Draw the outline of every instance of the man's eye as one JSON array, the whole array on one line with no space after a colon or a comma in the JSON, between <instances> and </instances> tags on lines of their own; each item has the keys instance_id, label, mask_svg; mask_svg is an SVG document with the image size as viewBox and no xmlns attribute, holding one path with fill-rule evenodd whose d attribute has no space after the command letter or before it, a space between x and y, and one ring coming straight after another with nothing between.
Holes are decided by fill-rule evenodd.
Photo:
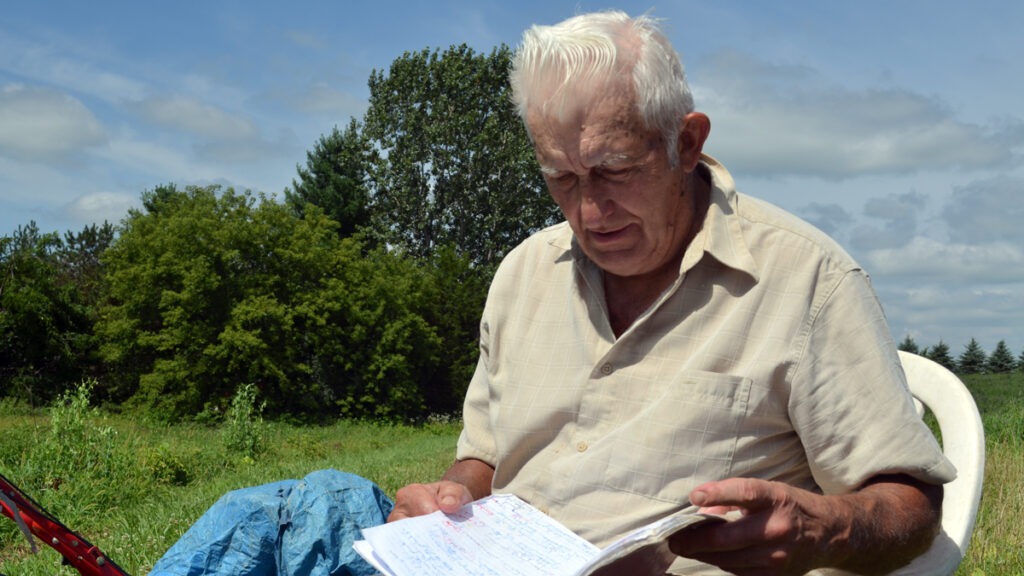
<instances>
[{"instance_id":1,"label":"man's eye","mask_svg":"<svg viewBox=\"0 0 1024 576\"><path fill-rule=\"evenodd\" d=\"M549 174L547 177L549 181L562 185L571 184L576 178L575 174L571 172L563 172L561 173Z\"/></svg>"},{"instance_id":2,"label":"man's eye","mask_svg":"<svg viewBox=\"0 0 1024 576\"><path fill-rule=\"evenodd\" d=\"M619 181L627 179L632 172L632 168L603 168L601 171L601 176L608 180Z\"/></svg>"}]
</instances>

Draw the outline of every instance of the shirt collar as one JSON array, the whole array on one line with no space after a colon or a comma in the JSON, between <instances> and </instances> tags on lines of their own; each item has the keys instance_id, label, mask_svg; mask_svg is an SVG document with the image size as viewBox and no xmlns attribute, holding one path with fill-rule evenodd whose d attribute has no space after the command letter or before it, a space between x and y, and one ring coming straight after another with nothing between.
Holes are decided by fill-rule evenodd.
<instances>
[{"instance_id":1,"label":"shirt collar","mask_svg":"<svg viewBox=\"0 0 1024 576\"><path fill-rule=\"evenodd\" d=\"M756 282L759 277L759 270L742 232L741 219L736 215L739 197L732 176L725 167L710 155L702 155L701 164L708 169L711 177L710 203L701 228L694 238L683 259L681 274L694 267L705 255L712 257L724 265L747 274Z\"/></svg>"}]
</instances>

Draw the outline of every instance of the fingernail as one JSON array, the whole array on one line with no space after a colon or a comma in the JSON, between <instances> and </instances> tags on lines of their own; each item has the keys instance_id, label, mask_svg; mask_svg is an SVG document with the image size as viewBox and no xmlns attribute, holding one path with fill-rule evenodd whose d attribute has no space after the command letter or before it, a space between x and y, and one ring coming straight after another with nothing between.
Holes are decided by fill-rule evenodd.
<instances>
[{"instance_id":1,"label":"fingernail","mask_svg":"<svg viewBox=\"0 0 1024 576\"><path fill-rule=\"evenodd\" d=\"M707 499L707 494L702 491L693 491L690 496L691 503L698 506L702 506L706 503Z\"/></svg>"}]
</instances>

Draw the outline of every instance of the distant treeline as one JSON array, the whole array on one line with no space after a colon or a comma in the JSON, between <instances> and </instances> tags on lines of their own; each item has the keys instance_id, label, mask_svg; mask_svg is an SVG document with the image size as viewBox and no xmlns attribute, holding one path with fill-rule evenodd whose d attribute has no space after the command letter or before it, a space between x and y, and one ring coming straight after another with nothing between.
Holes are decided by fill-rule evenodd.
<instances>
[{"instance_id":1,"label":"distant treeline","mask_svg":"<svg viewBox=\"0 0 1024 576\"><path fill-rule=\"evenodd\" d=\"M949 346L942 341L931 347L920 348L911 336L907 335L899 345L899 349L921 355L931 359L951 370L960 374L1006 373L1016 371L1024 371L1024 349L1016 358L1005 341L1000 340L991 354L987 353L973 337L956 358L951 355Z\"/></svg>"}]
</instances>

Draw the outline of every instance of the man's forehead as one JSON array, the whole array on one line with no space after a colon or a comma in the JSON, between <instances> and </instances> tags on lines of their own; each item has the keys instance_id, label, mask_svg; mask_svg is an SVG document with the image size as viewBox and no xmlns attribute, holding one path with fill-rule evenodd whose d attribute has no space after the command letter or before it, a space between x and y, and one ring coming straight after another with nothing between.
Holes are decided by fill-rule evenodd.
<instances>
[{"instance_id":1,"label":"man's forehead","mask_svg":"<svg viewBox=\"0 0 1024 576\"><path fill-rule=\"evenodd\" d=\"M651 149L654 134L645 128L639 118L631 118L626 115L613 115L597 118L591 116L572 122L558 121L549 118L531 125L537 159L543 167L552 167L565 163L580 163L586 166L627 162L642 156Z\"/></svg>"}]
</instances>

